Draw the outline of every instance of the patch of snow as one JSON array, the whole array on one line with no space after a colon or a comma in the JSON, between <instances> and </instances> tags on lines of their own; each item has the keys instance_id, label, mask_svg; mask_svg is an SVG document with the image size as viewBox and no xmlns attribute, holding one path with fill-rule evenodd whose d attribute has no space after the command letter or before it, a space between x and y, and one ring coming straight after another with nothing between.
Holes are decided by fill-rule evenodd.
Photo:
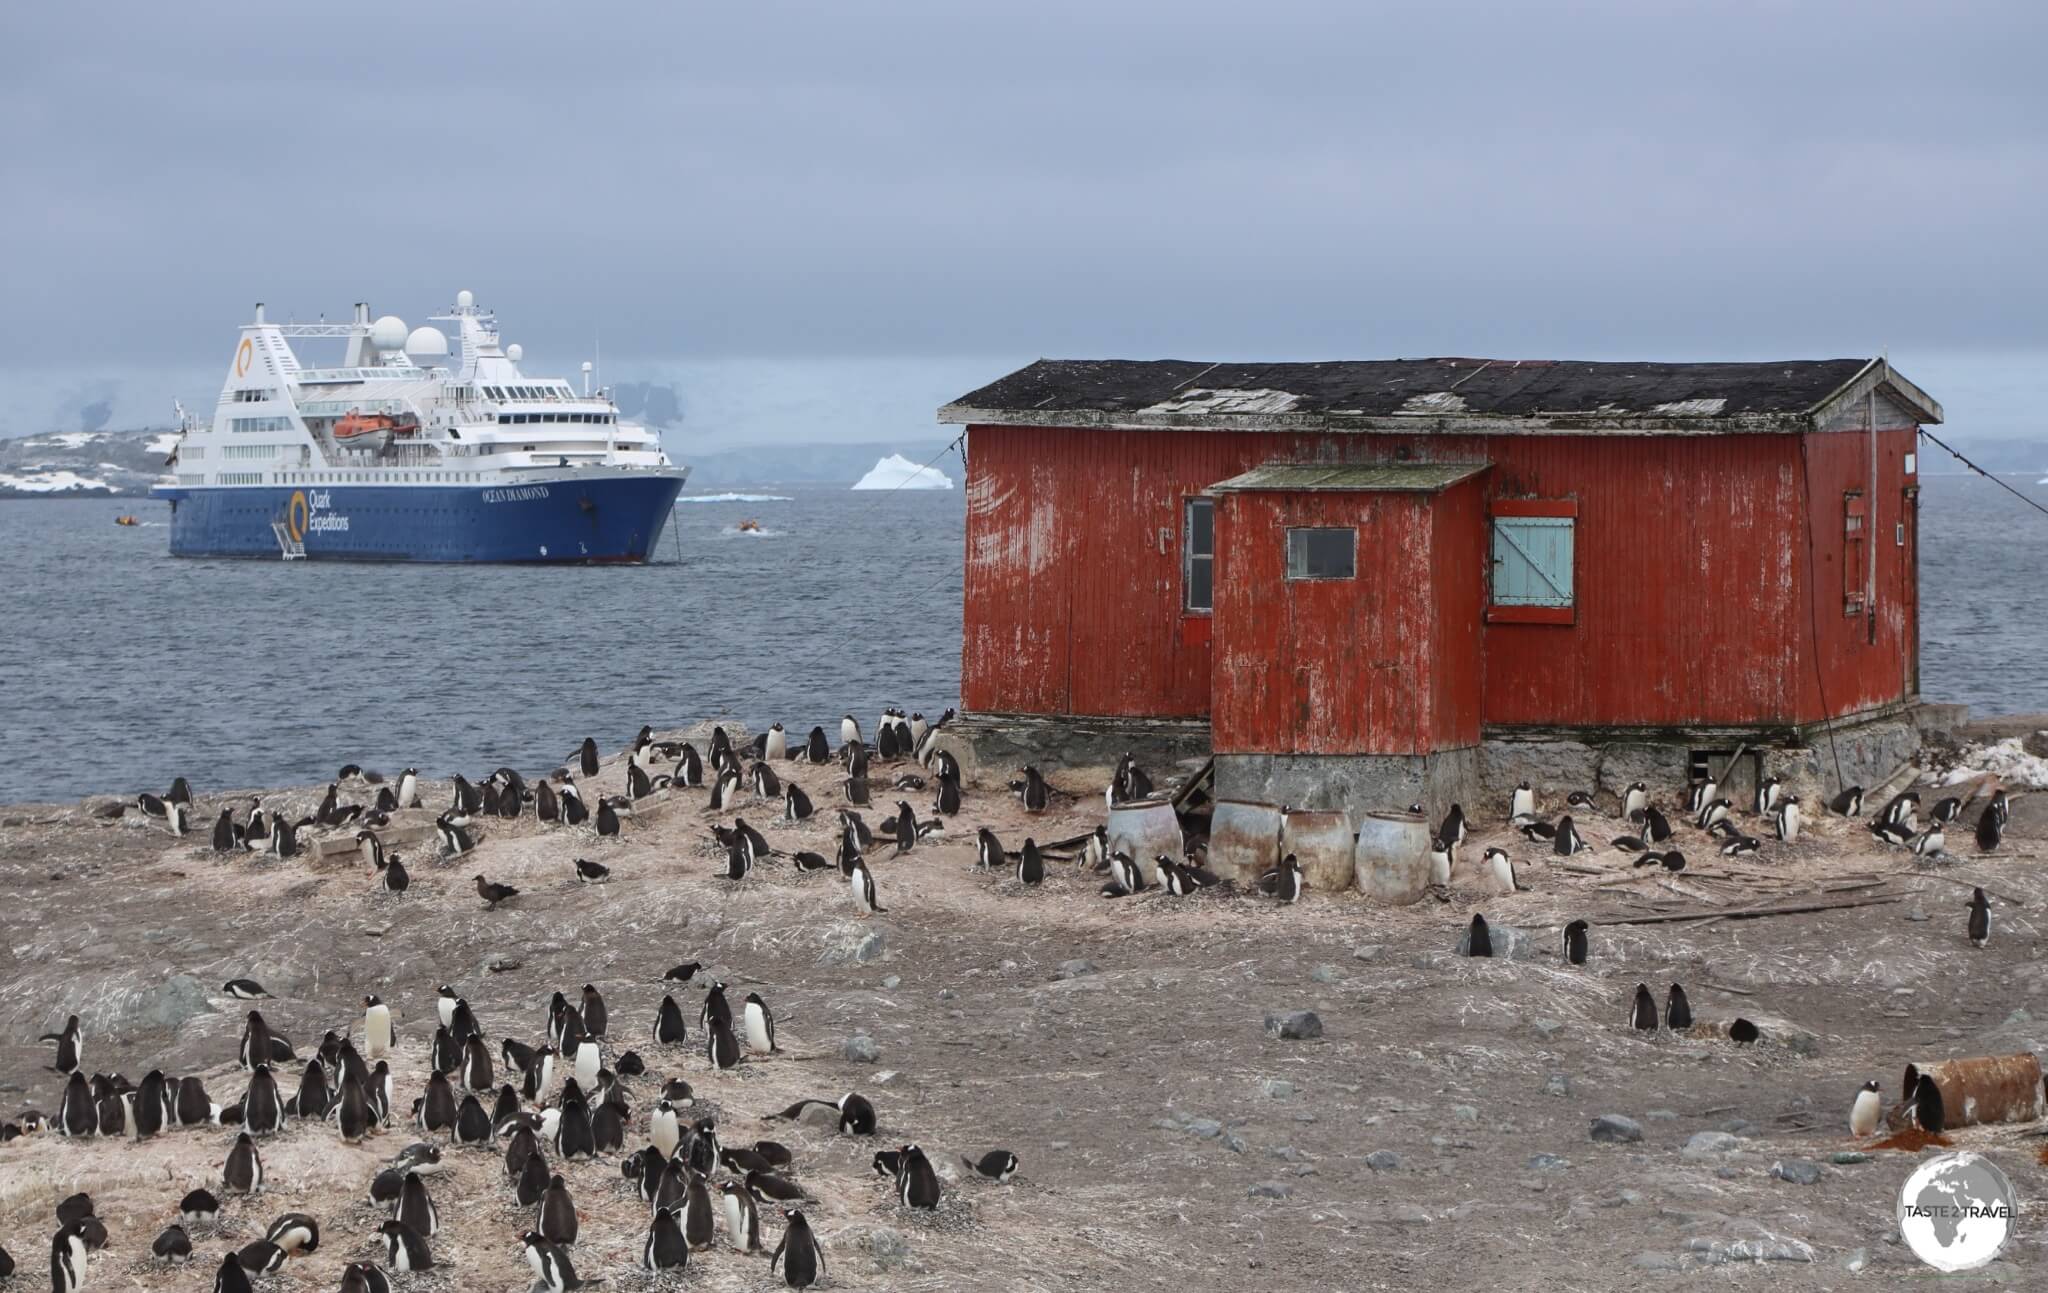
<instances>
[{"instance_id":1,"label":"patch of snow","mask_svg":"<svg viewBox=\"0 0 2048 1293\"><path fill-rule=\"evenodd\" d=\"M953 489L953 481L934 467L922 467L897 454L892 454L879 460L873 469L851 487L855 490L936 489Z\"/></svg>"},{"instance_id":2,"label":"patch of snow","mask_svg":"<svg viewBox=\"0 0 2048 1293\"><path fill-rule=\"evenodd\" d=\"M764 502L777 501L793 501L790 496L736 493L720 493L706 495L678 497L677 504L690 503Z\"/></svg>"},{"instance_id":3,"label":"patch of snow","mask_svg":"<svg viewBox=\"0 0 2048 1293\"><path fill-rule=\"evenodd\" d=\"M155 435L146 442L144 447L149 453L167 455L175 448L180 438L180 433L174 432L168 432Z\"/></svg>"},{"instance_id":4,"label":"patch of snow","mask_svg":"<svg viewBox=\"0 0 2048 1293\"><path fill-rule=\"evenodd\" d=\"M1293 393L1271 389L1193 388L1141 411L1154 414L1201 413L1235 414L1281 413L1289 411L1298 403L1299 397Z\"/></svg>"},{"instance_id":5,"label":"patch of snow","mask_svg":"<svg viewBox=\"0 0 2048 1293\"><path fill-rule=\"evenodd\" d=\"M1962 750L1955 767L1941 780L1943 786L1954 785L1988 773L1997 775L2009 789L2048 790L2048 760L2027 753L2018 737L2004 739L1989 745L1971 745Z\"/></svg>"},{"instance_id":6,"label":"patch of snow","mask_svg":"<svg viewBox=\"0 0 2048 1293\"><path fill-rule=\"evenodd\" d=\"M0 488L30 493L52 493L76 490L102 490L111 488L104 482L83 476L68 470L58 470L18 475L0 474Z\"/></svg>"},{"instance_id":7,"label":"patch of snow","mask_svg":"<svg viewBox=\"0 0 2048 1293\"><path fill-rule=\"evenodd\" d=\"M1401 412L1413 414L1434 414L1460 412L1465 411L1468 407L1464 398L1451 391L1444 391L1416 395L1405 400Z\"/></svg>"},{"instance_id":8,"label":"patch of snow","mask_svg":"<svg viewBox=\"0 0 2048 1293\"><path fill-rule=\"evenodd\" d=\"M1728 401L1724 398L1700 398L1659 404L1650 409L1651 414L1677 417L1694 416L1715 416L1722 412Z\"/></svg>"},{"instance_id":9,"label":"patch of snow","mask_svg":"<svg viewBox=\"0 0 2048 1293\"><path fill-rule=\"evenodd\" d=\"M61 433L51 433L35 438L40 442L48 442L75 448L102 439L102 433L92 432L63 432Z\"/></svg>"}]
</instances>

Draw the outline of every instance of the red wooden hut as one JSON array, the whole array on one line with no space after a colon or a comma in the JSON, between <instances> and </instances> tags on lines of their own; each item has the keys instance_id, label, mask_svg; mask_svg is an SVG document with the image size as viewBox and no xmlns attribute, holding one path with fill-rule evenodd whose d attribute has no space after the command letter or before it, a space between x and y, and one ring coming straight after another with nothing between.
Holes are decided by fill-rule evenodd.
<instances>
[{"instance_id":1,"label":"red wooden hut","mask_svg":"<svg viewBox=\"0 0 2048 1293\"><path fill-rule=\"evenodd\" d=\"M1422 360L1318 363L1039 361L941 408L940 420L968 426L962 728L996 746L1092 733L1110 751L1167 732L1215 750L1223 794L1404 802L1533 777L1554 785L1678 775L1741 748L1765 752L1782 775L1825 767L1825 784L1889 770L1916 743L1908 711L1917 699L1916 428L1942 420L1940 406L1881 359L1702 364Z\"/></svg>"}]
</instances>

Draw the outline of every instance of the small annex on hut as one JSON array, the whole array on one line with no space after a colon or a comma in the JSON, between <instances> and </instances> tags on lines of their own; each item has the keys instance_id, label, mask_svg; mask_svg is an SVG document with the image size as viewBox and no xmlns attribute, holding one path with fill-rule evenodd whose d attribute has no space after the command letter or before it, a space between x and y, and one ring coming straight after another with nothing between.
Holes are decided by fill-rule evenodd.
<instances>
[{"instance_id":1,"label":"small annex on hut","mask_svg":"<svg viewBox=\"0 0 2048 1293\"><path fill-rule=\"evenodd\" d=\"M1234 364L1170 361L1039 361L942 407L939 420L967 427L961 735L985 762L1051 746L1079 760L1131 748L1215 754L1218 795L1366 807L1480 798L1526 778L1549 787L1670 783L1709 768L1734 790L1765 768L1823 793L1884 778L1918 746L1917 428L1942 421L1940 405L1880 358L1731 364L1441 360Z\"/></svg>"}]
</instances>

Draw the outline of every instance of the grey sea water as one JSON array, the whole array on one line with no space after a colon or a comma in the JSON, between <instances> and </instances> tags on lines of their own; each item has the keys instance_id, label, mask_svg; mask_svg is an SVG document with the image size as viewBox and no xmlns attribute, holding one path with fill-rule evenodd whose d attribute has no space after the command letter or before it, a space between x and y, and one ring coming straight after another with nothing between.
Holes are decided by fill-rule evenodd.
<instances>
[{"instance_id":1,"label":"grey sea water","mask_svg":"<svg viewBox=\"0 0 2048 1293\"><path fill-rule=\"evenodd\" d=\"M867 727L884 704L935 713L958 702L963 492L903 492L887 495L775 487L746 492L782 498L682 503L661 563L635 568L394 566L170 560L161 526L115 527L122 512L160 522L163 505L136 500L0 502L0 803L159 788L180 773L207 789L325 780L345 761L390 771L411 764L434 771L555 767L586 734L620 745L645 721L664 726L724 715L757 727L776 719L797 733L853 710ZM1925 481L1922 518L1923 695L1998 714L2048 709L2048 519L1983 479L1933 476ZM2047 506L2048 488L2008 481ZM762 523L760 535L735 530L746 517Z\"/></svg>"}]
</instances>

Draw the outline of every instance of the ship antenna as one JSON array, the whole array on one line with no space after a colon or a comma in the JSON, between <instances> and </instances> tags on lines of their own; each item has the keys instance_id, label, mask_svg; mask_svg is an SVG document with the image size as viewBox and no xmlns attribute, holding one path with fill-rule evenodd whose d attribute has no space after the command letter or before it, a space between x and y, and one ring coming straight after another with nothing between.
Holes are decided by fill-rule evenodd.
<instances>
[{"instance_id":1,"label":"ship antenna","mask_svg":"<svg viewBox=\"0 0 2048 1293\"><path fill-rule=\"evenodd\" d=\"M589 361L585 361L582 366L583 386L583 397L588 398L590 394L593 368L593 364Z\"/></svg>"}]
</instances>

